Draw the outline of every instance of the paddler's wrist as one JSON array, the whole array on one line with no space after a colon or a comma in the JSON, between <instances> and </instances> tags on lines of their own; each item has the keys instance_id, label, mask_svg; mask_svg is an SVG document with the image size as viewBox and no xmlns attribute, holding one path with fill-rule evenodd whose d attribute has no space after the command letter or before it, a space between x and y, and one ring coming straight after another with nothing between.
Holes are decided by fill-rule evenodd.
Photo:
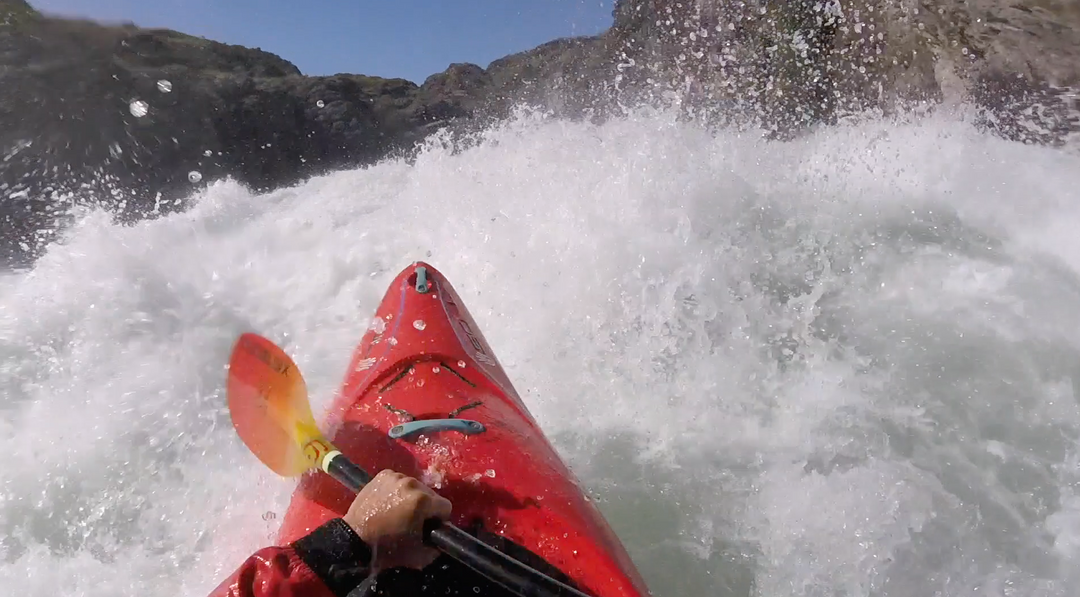
<instances>
[{"instance_id":1,"label":"paddler's wrist","mask_svg":"<svg viewBox=\"0 0 1080 597\"><path fill-rule=\"evenodd\" d=\"M342 518L335 518L326 522L291 544L297 555L330 590L334 596L343 597L349 594L370 574L373 551Z\"/></svg>"},{"instance_id":2,"label":"paddler's wrist","mask_svg":"<svg viewBox=\"0 0 1080 597\"><path fill-rule=\"evenodd\" d=\"M358 523L353 521L346 517L340 519L359 540L369 546L373 545L377 542L377 537L373 537L369 527L363 523Z\"/></svg>"},{"instance_id":3,"label":"paddler's wrist","mask_svg":"<svg viewBox=\"0 0 1080 597\"><path fill-rule=\"evenodd\" d=\"M308 534L291 544L304 561L317 572L344 565L369 565L372 557L371 544L367 543L343 518L334 518L313 530Z\"/></svg>"}]
</instances>

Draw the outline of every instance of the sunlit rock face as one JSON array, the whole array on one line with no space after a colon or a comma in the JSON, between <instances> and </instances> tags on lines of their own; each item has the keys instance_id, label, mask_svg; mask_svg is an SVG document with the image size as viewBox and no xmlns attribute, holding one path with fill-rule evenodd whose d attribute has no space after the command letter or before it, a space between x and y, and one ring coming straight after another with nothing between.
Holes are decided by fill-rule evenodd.
<instances>
[{"instance_id":1,"label":"sunlit rock face","mask_svg":"<svg viewBox=\"0 0 1080 597\"><path fill-rule=\"evenodd\" d=\"M1045 143L1060 143L1077 130L1076 89L1080 80L1080 5L1065 1L939 0L935 2L854 0L622 0L616 4L614 33L623 41L624 76L641 86L662 82L685 90L687 100L707 110L750 117L781 133L790 133L812 123L833 122L844 115L868 110L888 113L929 107L942 102L970 101L991 111L990 124L1009 137Z\"/></svg>"}]
</instances>

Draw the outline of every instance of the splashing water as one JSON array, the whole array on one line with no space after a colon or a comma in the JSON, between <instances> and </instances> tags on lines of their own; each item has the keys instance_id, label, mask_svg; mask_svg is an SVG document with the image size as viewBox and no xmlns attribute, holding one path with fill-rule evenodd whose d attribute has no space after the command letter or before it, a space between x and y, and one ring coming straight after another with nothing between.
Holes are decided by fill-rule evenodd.
<instances>
[{"instance_id":1,"label":"splashing water","mask_svg":"<svg viewBox=\"0 0 1080 597\"><path fill-rule=\"evenodd\" d=\"M657 595L1069 596L1080 577L1080 415L1073 376L1080 376L1080 203L1080 159L1048 149L1005 143L944 118L915 125L864 124L826 130L796 142L776 143L726 132L709 134L654 113L597 126L522 116L488 132L485 142L455 154L434 141L413 165L397 162L331 175L259 197L227 182L209 187L191 211L128 227L116 226L104 213L89 213L29 272L4 277L0 298L0 585L30 596L205 595L251 551L272 541L294 482L274 478L236 439L224 407L224 364L236 334L253 329L280 341L303 368L318 409L329 402L389 280L413 259L428 259L452 280L535 415L613 524Z\"/></svg>"}]
</instances>

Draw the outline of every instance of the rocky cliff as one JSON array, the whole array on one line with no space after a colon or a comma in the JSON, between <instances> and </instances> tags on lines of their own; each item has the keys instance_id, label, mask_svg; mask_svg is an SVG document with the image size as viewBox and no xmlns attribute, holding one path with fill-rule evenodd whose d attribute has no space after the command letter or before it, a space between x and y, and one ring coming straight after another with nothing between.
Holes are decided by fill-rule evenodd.
<instances>
[{"instance_id":1,"label":"rocky cliff","mask_svg":"<svg viewBox=\"0 0 1080 597\"><path fill-rule=\"evenodd\" d=\"M42 17L20 0L0 1L0 264L31 255L49 238L48 228L74 202L107 203L125 218L141 218L152 212L179 208L179 200L198 185L228 175L261 189L290 183L327 169L365 164L407 148L438 123L466 114L459 89L470 83L457 66L421 88L408 81L349 75L304 78L294 65L267 52L219 43L174 32Z\"/></svg>"},{"instance_id":2,"label":"rocky cliff","mask_svg":"<svg viewBox=\"0 0 1080 597\"><path fill-rule=\"evenodd\" d=\"M678 103L686 116L720 124L760 127L779 139L862 112L893 114L931 109L945 101L982 107L985 127L1009 138L1059 145L1079 130L1076 89L1080 83L1080 7L1072 0L617 0L612 28L599 36L559 40L493 62L487 68L457 63L418 86L409 81L352 75L305 77L289 62L268 52L223 44L170 31L45 17L21 0L0 0L0 263L25 262L37 253L72 202L105 203L129 220L182 207L180 199L207 182L229 175L259 190L285 185L326 170L368 164L395 153L405 155L431 131L449 125L466 131L521 104L541 106L563 116L602 118L637 102Z\"/></svg>"},{"instance_id":3,"label":"rocky cliff","mask_svg":"<svg viewBox=\"0 0 1080 597\"><path fill-rule=\"evenodd\" d=\"M782 135L867 110L887 114L926 109L940 102L967 103L985 109L985 125L1007 137L1059 145L1078 130L1076 89L1080 86L1080 3L1070 0L624 0L617 3L615 29L624 42L621 50L635 66L627 70L640 88L642 81L663 80L672 87L686 86L689 99L706 113L722 106L725 116L740 115Z\"/></svg>"}]
</instances>

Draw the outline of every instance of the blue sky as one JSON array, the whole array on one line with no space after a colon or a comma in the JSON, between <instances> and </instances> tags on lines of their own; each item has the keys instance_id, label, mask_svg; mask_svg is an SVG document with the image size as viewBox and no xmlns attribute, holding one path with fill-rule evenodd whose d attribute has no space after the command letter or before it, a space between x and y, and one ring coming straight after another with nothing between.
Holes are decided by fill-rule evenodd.
<instances>
[{"instance_id":1,"label":"blue sky","mask_svg":"<svg viewBox=\"0 0 1080 597\"><path fill-rule=\"evenodd\" d=\"M165 27L220 41L268 50L297 65L305 74L322 75L342 72L405 78L420 83L429 75L444 70L451 62L472 62L484 67L499 57L530 48L559 37L596 34L610 26L613 0L28 0L41 12L86 17L105 22L131 21L143 27Z\"/></svg>"}]
</instances>

